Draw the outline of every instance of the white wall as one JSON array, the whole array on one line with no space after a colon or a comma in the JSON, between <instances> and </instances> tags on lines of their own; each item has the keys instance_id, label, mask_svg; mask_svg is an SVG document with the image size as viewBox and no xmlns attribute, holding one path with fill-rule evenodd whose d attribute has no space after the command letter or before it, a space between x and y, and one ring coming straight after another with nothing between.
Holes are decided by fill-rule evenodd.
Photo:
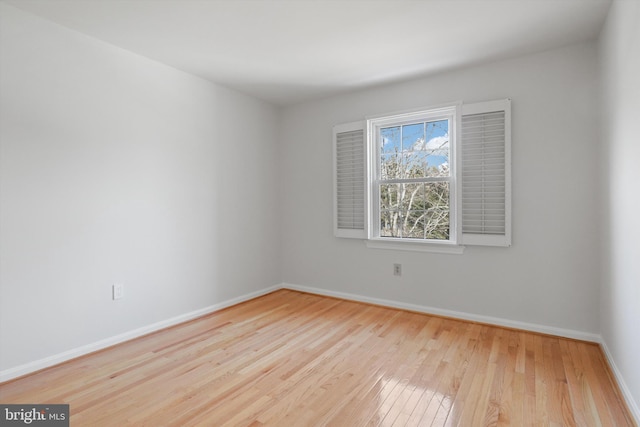
<instances>
[{"instance_id":1,"label":"white wall","mask_svg":"<svg viewBox=\"0 0 640 427\"><path fill-rule=\"evenodd\" d=\"M595 44L582 44L518 59L490 64L290 107L284 110L280 150L283 205L281 228L283 233L282 275L285 282L314 288L510 320L593 334L598 334L599 250L599 224L600 206L597 192L599 168L597 122L597 58ZM334 238L332 234L332 126L371 115L458 100L473 102L508 97L513 101L513 246L509 248L468 247L463 255L453 255L400 252L366 248L362 241ZM403 263L403 277L392 276L392 263Z\"/></svg>"},{"instance_id":2,"label":"white wall","mask_svg":"<svg viewBox=\"0 0 640 427\"><path fill-rule=\"evenodd\" d=\"M602 107L603 141L603 176L608 178L600 189L603 202L608 209L605 216L608 220L608 226L603 229L602 240L603 244L604 276L601 300L601 329L606 346L622 381L622 386L628 398L634 401L631 405L636 417L640 421L640 333L638 327L640 323L640 217L640 2L615 0L612 6L600 40L599 50L601 59L603 99Z\"/></svg>"},{"instance_id":3,"label":"white wall","mask_svg":"<svg viewBox=\"0 0 640 427\"><path fill-rule=\"evenodd\" d=\"M0 3L1 52L0 85L1 98L0 195L0 371L28 363L275 285L280 282L278 240L276 145L278 111L267 104L45 21ZM125 283L125 299L111 301L111 285L115 282Z\"/></svg>"}]
</instances>

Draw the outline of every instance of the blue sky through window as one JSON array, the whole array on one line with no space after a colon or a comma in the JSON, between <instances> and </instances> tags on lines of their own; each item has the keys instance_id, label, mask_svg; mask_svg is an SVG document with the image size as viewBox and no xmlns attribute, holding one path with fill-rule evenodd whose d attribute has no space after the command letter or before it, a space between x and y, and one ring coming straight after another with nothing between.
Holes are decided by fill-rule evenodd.
<instances>
[{"instance_id":1,"label":"blue sky through window","mask_svg":"<svg viewBox=\"0 0 640 427\"><path fill-rule=\"evenodd\" d=\"M439 121L426 122L390 127L381 129L381 155L388 155L401 153L405 156L418 155L425 158L429 167L439 166L449 161L449 120L437 120Z\"/></svg>"}]
</instances>

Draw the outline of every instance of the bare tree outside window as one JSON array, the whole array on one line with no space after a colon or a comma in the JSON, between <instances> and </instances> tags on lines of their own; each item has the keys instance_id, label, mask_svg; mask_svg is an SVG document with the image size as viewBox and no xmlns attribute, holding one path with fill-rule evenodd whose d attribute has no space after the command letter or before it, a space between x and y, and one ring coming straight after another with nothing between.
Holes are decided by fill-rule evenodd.
<instances>
[{"instance_id":1,"label":"bare tree outside window","mask_svg":"<svg viewBox=\"0 0 640 427\"><path fill-rule=\"evenodd\" d=\"M380 129L379 194L380 218L380 237L420 239L448 240L450 231L450 190L449 186L450 166L449 120L439 120L384 128Z\"/></svg>"}]
</instances>

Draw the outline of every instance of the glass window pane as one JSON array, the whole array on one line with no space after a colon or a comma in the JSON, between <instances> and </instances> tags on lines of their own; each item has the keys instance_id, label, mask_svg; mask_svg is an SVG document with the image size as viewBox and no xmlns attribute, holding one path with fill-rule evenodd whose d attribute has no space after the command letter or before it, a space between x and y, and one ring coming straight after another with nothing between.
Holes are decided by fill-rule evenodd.
<instances>
[{"instance_id":1,"label":"glass window pane","mask_svg":"<svg viewBox=\"0 0 640 427\"><path fill-rule=\"evenodd\" d=\"M402 184L381 184L379 189L380 197L380 209L385 210L398 210L399 204L399 190Z\"/></svg>"},{"instance_id":2,"label":"glass window pane","mask_svg":"<svg viewBox=\"0 0 640 427\"><path fill-rule=\"evenodd\" d=\"M405 219L403 233L402 232L403 237L408 238L414 238L425 239L425 232L424 228L425 222L425 211L419 210L412 210L407 212L407 215Z\"/></svg>"},{"instance_id":3,"label":"glass window pane","mask_svg":"<svg viewBox=\"0 0 640 427\"><path fill-rule=\"evenodd\" d=\"M445 240L449 240L449 210L448 209L432 209L426 212L425 219L425 225L424 230L426 239Z\"/></svg>"},{"instance_id":4,"label":"glass window pane","mask_svg":"<svg viewBox=\"0 0 640 427\"><path fill-rule=\"evenodd\" d=\"M381 136L380 144L381 154L401 153L401 130L400 126L393 127L386 128L380 129L380 138Z\"/></svg>"},{"instance_id":5,"label":"glass window pane","mask_svg":"<svg viewBox=\"0 0 640 427\"><path fill-rule=\"evenodd\" d=\"M441 121L429 122L426 123L426 141L424 149L428 156L427 162L429 169L429 176L449 176L449 161L450 155L449 132L449 120L439 120Z\"/></svg>"},{"instance_id":6,"label":"glass window pane","mask_svg":"<svg viewBox=\"0 0 640 427\"><path fill-rule=\"evenodd\" d=\"M449 182L438 182L436 183L425 183L425 209L429 209L438 208L440 209L449 208Z\"/></svg>"},{"instance_id":7,"label":"glass window pane","mask_svg":"<svg viewBox=\"0 0 640 427\"><path fill-rule=\"evenodd\" d=\"M380 177L382 180L393 179L400 179L403 175L402 170L401 157L401 153L397 153L393 154L385 154L381 155L380 164Z\"/></svg>"},{"instance_id":8,"label":"glass window pane","mask_svg":"<svg viewBox=\"0 0 640 427\"><path fill-rule=\"evenodd\" d=\"M410 152L420 148L424 144L425 138L425 128L424 123L419 123L415 124L407 125L402 126L402 152Z\"/></svg>"},{"instance_id":9,"label":"glass window pane","mask_svg":"<svg viewBox=\"0 0 640 427\"><path fill-rule=\"evenodd\" d=\"M398 210L381 210L380 215L380 237L400 237L401 219Z\"/></svg>"},{"instance_id":10,"label":"glass window pane","mask_svg":"<svg viewBox=\"0 0 640 427\"><path fill-rule=\"evenodd\" d=\"M425 184L419 183L402 184L402 188L399 193L400 210L404 220L402 224L401 235L404 238L424 238L424 216L427 205L425 190Z\"/></svg>"},{"instance_id":11,"label":"glass window pane","mask_svg":"<svg viewBox=\"0 0 640 427\"><path fill-rule=\"evenodd\" d=\"M424 151L415 151L404 153L403 178L420 178L434 176L435 171L430 172L428 165L428 154Z\"/></svg>"},{"instance_id":12,"label":"glass window pane","mask_svg":"<svg viewBox=\"0 0 640 427\"><path fill-rule=\"evenodd\" d=\"M405 212L418 209L424 209L425 201L424 184L420 183L409 183L405 184L399 184L398 195L400 209Z\"/></svg>"},{"instance_id":13,"label":"glass window pane","mask_svg":"<svg viewBox=\"0 0 640 427\"><path fill-rule=\"evenodd\" d=\"M446 240L449 239L450 222L449 209L449 196L450 194L448 181L439 183L429 183L425 184L425 207L426 211L425 218L425 238L430 239Z\"/></svg>"}]
</instances>

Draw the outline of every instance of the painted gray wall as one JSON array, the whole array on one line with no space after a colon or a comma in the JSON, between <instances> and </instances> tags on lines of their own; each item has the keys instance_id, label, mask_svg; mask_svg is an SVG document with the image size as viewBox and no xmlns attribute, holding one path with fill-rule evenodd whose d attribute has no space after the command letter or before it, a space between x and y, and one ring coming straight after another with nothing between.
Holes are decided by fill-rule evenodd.
<instances>
[{"instance_id":1,"label":"painted gray wall","mask_svg":"<svg viewBox=\"0 0 640 427\"><path fill-rule=\"evenodd\" d=\"M421 79L294 106L284 110L280 151L282 200L282 279L288 283L425 306L591 333L598 333L599 251L600 202L597 192L600 161L598 154L597 56L594 44L581 44L509 61L497 62ZM431 254L368 249L362 241L334 238L332 232L332 158L331 135L333 125L361 119L365 116L455 101L474 102L508 97L512 99L513 129L513 247L506 248L468 247L463 255ZM392 263L402 263L403 277L392 276Z\"/></svg>"},{"instance_id":2,"label":"painted gray wall","mask_svg":"<svg viewBox=\"0 0 640 427\"><path fill-rule=\"evenodd\" d=\"M640 2L615 0L612 5L607 21L602 33L599 47L602 69L602 162L604 185L599 188L603 205L607 209L604 216L608 220L602 234L602 258L604 262L603 285L601 295L601 332L607 347L625 383L627 390L636 402L634 409L636 417L640 418L640 334L640 214Z\"/></svg>"},{"instance_id":3,"label":"painted gray wall","mask_svg":"<svg viewBox=\"0 0 640 427\"><path fill-rule=\"evenodd\" d=\"M280 282L277 220L277 108L27 14L0 3L2 58L0 72L1 113L0 190L0 371L49 356L274 285ZM125 283L125 299L111 301L111 285L115 282Z\"/></svg>"}]
</instances>

